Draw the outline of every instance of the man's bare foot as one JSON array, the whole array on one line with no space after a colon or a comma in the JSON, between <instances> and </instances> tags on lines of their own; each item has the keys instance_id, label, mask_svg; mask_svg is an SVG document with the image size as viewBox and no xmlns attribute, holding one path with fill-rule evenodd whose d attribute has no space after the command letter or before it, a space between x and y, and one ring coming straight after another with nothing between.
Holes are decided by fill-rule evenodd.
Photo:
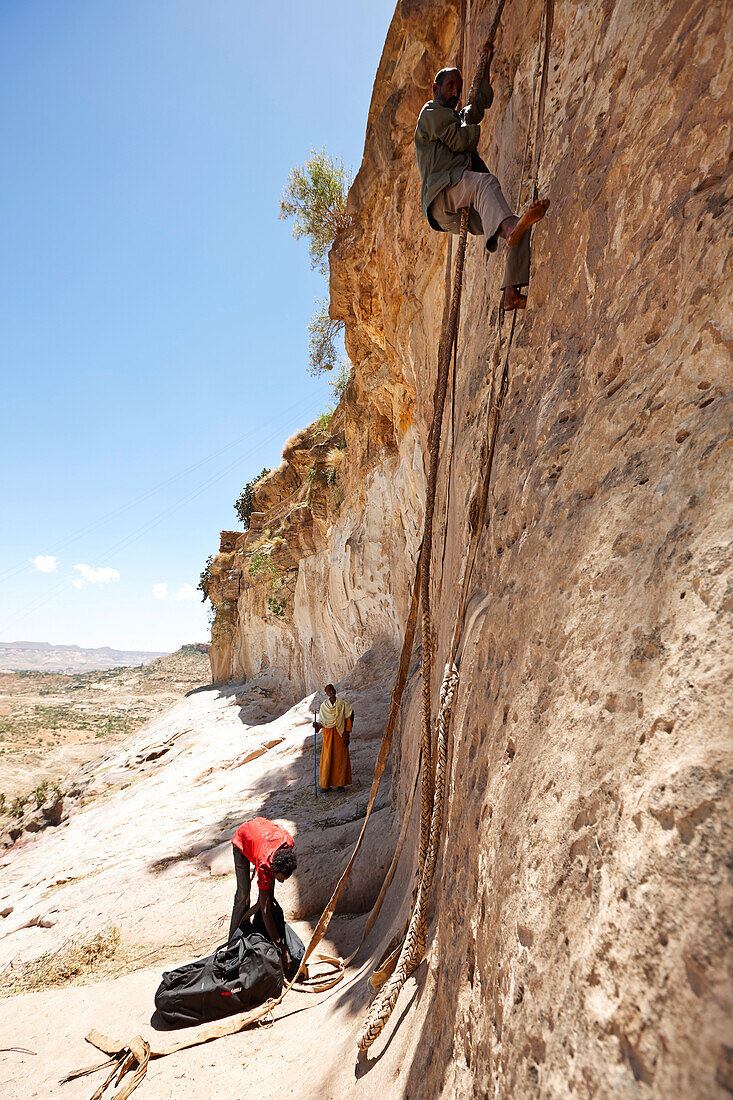
<instances>
[{"instance_id":1,"label":"man's bare foot","mask_svg":"<svg viewBox=\"0 0 733 1100\"><path fill-rule=\"evenodd\" d=\"M518 309L525 309L527 305L527 296L521 293L517 287L511 286L504 288L503 303L505 311L510 311Z\"/></svg>"},{"instance_id":2,"label":"man's bare foot","mask_svg":"<svg viewBox=\"0 0 733 1100\"><path fill-rule=\"evenodd\" d=\"M549 200L539 200L531 204L526 212L522 215L506 238L507 247L516 247L520 242L525 234L532 225L540 221L545 215L549 206Z\"/></svg>"}]
</instances>

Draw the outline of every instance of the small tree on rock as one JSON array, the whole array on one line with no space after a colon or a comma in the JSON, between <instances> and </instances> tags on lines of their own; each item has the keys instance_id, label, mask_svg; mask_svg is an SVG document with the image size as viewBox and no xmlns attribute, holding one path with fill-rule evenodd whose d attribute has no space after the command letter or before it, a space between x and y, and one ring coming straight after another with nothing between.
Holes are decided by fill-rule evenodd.
<instances>
[{"instance_id":1,"label":"small tree on rock","mask_svg":"<svg viewBox=\"0 0 733 1100\"><path fill-rule=\"evenodd\" d=\"M354 177L344 166L342 162L328 156L324 147L319 153L313 150L303 166L293 169L290 173L280 201L280 219L294 218L293 235L297 240L306 235L310 241L309 248L312 268L327 274L326 261L327 254L337 234L348 226L349 220L346 210L346 197Z\"/></svg>"},{"instance_id":2,"label":"small tree on rock","mask_svg":"<svg viewBox=\"0 0 733 1100\"><path fill-rule=\"evenodd\" d=\"M237 515L243 525L245 530L249 530L253 501L254 489L259 482L270 472L269 468L264 468L258 476L246 484L234 504L234 508Z\"/></svg>"},{"instance_id":3,"label":"small tree on rock","mask_svg":"<svg viewBox=\"0 0 733 1100\"><path fill-rule=\"evenodd\" d=\"M332 371L339 364L339 354L335 342L338 334L345 328L342 321L332 319L329 315L327 300L323 299L318 302L318 307L309 325L309 356L310 374L318 375L325 371Z\"/></svg>"}]
</instances>

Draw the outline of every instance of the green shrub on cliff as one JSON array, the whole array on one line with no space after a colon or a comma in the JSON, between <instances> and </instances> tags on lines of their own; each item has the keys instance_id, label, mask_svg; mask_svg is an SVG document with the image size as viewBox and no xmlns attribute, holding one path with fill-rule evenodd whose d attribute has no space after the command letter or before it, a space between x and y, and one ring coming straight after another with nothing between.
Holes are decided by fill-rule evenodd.
<instances>
[{"instance_id":1,"label":"green shrub on cliff","mask_svg":"<svg viewBox=\"0 0 733 1100\"><path fill-rule=\"evenodd\" d=\"M333 370L339 363L339 352L336 345L337 337L344 327L343 322L332 319L329 315L328 299L318 300L316 311L309 325L309 365L310 373L314 375Z\"/></svg>"},{"instance_id":2,"label":"green shrub on cliff","mask_svg":"<svg viewBox=\"0 0 733 1100\"><path fill-rule=\"evenodd\" d=\"M340 161L330 157L323 148L319 153L313 150L303 166L291 170L281 198L279 215L281 219L294 218L293 235L297 240L306 235L310 240L309 248L312 268L327 274L326 260L327 254L337 234L348 226L349 218L346 209L346 200L353 176Z\"/></svg>"},{"instance_id":3,"label":"green shrub on cliff","mask_svg":"<svg viewBox=\"0 0 733 1100\"><path fill-rule=\"evenodd\" d=\"M311 428L311 436L315 441L322 442L330 435L332 418L334 414L334 408L328 408L322 412L314 423Z\"/></svg>"},{"instance_id":4,"label":"green shrub on cliff","mask_svg":"<svg viewBox=\"0 0 733 1100\"><path fill-rule=\"evenodd\" d=\"M348 191L353 181L353 174L345 168L342 162L328 156L324 148L320 153L313 150L304 165L291 171L282 195L279 215L281 219L294 218L293 233L294 238L308 237L311 265L327 277L327 255L338 233L348 227L350 220L346 207ZM309 373L316 375L335 369L341 362L336 340L344 327L343 322L330 318L327 298L318 302L316 311L309 325Z\"/></svg>"},{"instance_id":5,"label":"green shrub on cliff","mask_svg":"<svg viewBox=\"0 0 733 1100\"><path fill-rule=\"evenodd\" d=\"M210 554L206 561L204 568L201 573L199 583L196 588L202 592L202 602L205 602L209 594L209 587L211 579L211 567L213 558Z\"/></svg>"},{"instance_id":6,"label":"green shrub on cliff","mask_svg":"<svg viewBox=\"0 0 733 1100\"><path fill-rule=\"evenodd\" d=\"M245 530L249 530L251 514L253 505L253 496L256 485L270 472L270 468L264 468L257 477L246 484L234 504L234 508L237 515L243 525Z\"/></svg>"},{"instance_id":7,"label":"green shrub on cliff","mask_svg":"<svg viewBox=\"0 0 733 1100\"><path fill-rule=\"evenodd\" d=\"M334 377L328 381L333 395L334 400L338 403L341 399L352 376L353 370L351 363L343 360L338 364L338 369Z\"/></svg>"},{"instance_id":8,"label":"green shrub on cliff","mask_svg":"<svg viewBox=\"0 0 733 1100\"><path fill-rule=\"evenodd\" d=\"M267 582L268 594L266 598L266 605L275 617L283 619L287 606L285 577L272 558L270 554L257 549L251 556L249 564L249 572L252 577L262 576Z\"/></svg>"}]
</instances>

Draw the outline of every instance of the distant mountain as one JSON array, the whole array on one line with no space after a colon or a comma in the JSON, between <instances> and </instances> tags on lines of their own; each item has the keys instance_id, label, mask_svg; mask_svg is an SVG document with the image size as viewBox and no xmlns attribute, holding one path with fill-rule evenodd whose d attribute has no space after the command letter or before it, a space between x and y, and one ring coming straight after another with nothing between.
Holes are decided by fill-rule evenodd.
<instances>
[{"instance_id":1,"label":"distant mountain","mask_svg":"<svg viewBox=\"0 0 733 1100\"><path fill-rule=\"evenodd\" d=\"M115 668L145 665L166 654L162 652L138 651L120 651L107 647L88 649L72 645L54 646L45 642L16 641L12 642L0 642L0 671L41 671L70 673L103 670Z\"/></svg>"}]
</instances>

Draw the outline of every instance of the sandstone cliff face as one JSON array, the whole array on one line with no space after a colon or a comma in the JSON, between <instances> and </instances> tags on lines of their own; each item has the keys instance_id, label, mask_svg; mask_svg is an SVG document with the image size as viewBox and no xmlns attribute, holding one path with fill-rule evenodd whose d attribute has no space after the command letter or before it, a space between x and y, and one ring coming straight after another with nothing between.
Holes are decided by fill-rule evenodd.
<instances>
[{"instance_id":1,"label":"sandstone cliff face","mask_svg":"<svg viewBox=\"0 0 733 1100\"><path fill-rule=\"evenodd\" d=\"M361 407L350 417L354 398L347 395L325 431L313 425L287 444L281 466L257 486L251 527L247 533L223 532L221 551L213 561L210 595L217 612L212 632L211 661L214 682L244 679L272 669L285 677L294 700L332 679L340 680L376 641L398 643L409 600L409 576L413 573L412 555L420 537L421 510L414 505L423 495L422 453L414 434L405 435L397 449L392 423L377 415L360 424Z\"/></svg>"},{"instance_id":2,"label":"sandstone cliff face","mask_svg":"<svg viewBox=\"0 0 733 1100\"><path fill-rule=\"evenodd\" d=\"M530 308L518 325L495 461L490 507L461 643L461 683L452 736L447 819L428 974L421 980L422 1030L399 1086L407 1096L717 1096L733 1090L730 884L723 857L731 841L730 582L731 136L733 45L730 4L608 0L592 5L556 0L540 189L553 205L534 237ZM292 488L284 539L293 575L285 616L273 616L245 561L256 532L239 537L234 556L214 562L219 612L211 647L215 680L246 677L268 667L291 679L295 693L344 673L374 639L399 640L422 522L427 429L431 412L447 243L422 220L411 133L437 67L464 54L470 72L494 10L485 0L461 5L403 0L397 8L377 75L362 166L349 198L353 224L331 253L332 312L344 320L355 377L328 431L344 433L346 452L338 507L322 491L303 509L314 457L310 437L289 450L271 485ZM469 498L487 414L493 318L502 265L473 240L468 249L455 387L444 429L433 558L438 671L453 628ZM483 125L479 151L515 201L530 105L541 4L508 1L496 48L493 106ZM398 801L410 782L420 724L408 707L395 757Z\"/></svg>"}]
</instances>

